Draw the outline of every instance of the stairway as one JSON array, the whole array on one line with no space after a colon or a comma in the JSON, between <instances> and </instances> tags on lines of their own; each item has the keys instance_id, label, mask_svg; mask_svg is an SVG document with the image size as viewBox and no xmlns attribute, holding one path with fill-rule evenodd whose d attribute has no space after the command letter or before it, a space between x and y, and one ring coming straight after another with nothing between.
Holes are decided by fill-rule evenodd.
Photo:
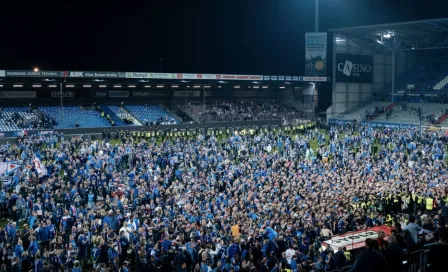
<instances>
[{"instance_id":1,"label":"stairway","mask_svg":"<svg viewBox=\"0 0 448 272\"><path fill-rule=\"evenodd\" d=\"M443 122L447 119L448 119L448 114L443 114L445 115L440 116L437 121L438 124L439 122L439 124Z\"/></svg>"},{"instance_id":2,"label":"stairway","mask_svg":"<svg viewBox=\"0 0 448 272\"><path fill-rule=\"evenodd\" d=\"M113 111L106 106L102 105L100 105L100 109L105 113L105 116L109 115L113 121L114 121L116 126L126 126L126 124L118 117L116 115Z\"/></svg>"},{"instance_id":3,"label":"stairway","mask_svg":"<svg viewBox=\"0 0 448 272\"><path fill-rule=\"evenodd\" d=\"M433 87L433 90L440 90L445 87L448 83L448 76L447 76L444 78Z\"/></svg>"},{"instance_id":4,"label":"stairway","mask_svg":"<svg viewBox=\"0 0 448 272\"><path fill-rule=\"evenodd\" d=\"M391 103L393 104L389 104L385 109L385 110L389 110L394 108L397 104L395 103Z\"/></svg>"}]
</instances>

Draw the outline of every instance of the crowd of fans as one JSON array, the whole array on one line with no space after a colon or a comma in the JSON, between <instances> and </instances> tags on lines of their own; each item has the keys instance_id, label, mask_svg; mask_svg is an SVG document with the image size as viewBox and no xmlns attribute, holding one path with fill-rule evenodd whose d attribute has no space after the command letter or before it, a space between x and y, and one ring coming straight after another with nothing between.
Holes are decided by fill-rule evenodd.
<instances>
[{"instance_id":1,"label":"crowd of fans","mask_svg":"<svg viewBox=\"0 0 448 272\"><path fill-rule=\"evenodd\" d=\"M370 110L370 111L366 109L364 111L364 120L369 120L373 119L382 114L386 113L386 121L392 112L392 109L385 109L384 106L375 106L375 107Z\"/></svg>"},{"instance_id":2,"label":"crowd of fans","mask_svg":"<svg viewBox=\"0 0 448 272\"><path fill-rule=\"evenodd\" d=\"M290 107L286 107L282 105L264 103L260 103L244 101L237 101L235 102L222 102L205 106L207 107L198 113L199 120L202 122L212 122L235 121L260 120L269 120L285 118L288 114L293 114L297 111Z\"/></svg>"},{"instance_id":3,"label":"crowd of fans","mask_svg":"<svg viewBox=\"0 0 448 272\"><path fill-rule=\"evenodd\" d=\"M427 239L438 240L437 230L447 224L448 206L446 159L446 137L441 131L427 131L374 128L367 126L332 127L326 132L317 129L311 123L280 128L256 127L242 129L122 132L112 136L106 132L103 140L80 137L69 138L56 134L28 137L19 140L18 144L5 144L0 147L1 161L20 161L25 167L16 171L0 192L1 217L8 220L5 227L0 229L0 271L83 271L94 268L101 271L329 271L348 265L354 260L344 248L325 247L322 242L340 234L386 224L396 227L391 237L366 241L368 251L357 256L353 271L400 271L405 251L417 248L424 243L419 237L423 231ZM44 174L31 162L37 157L46 170ZM446 246L447 239L443 233L441 246ZM251 105L251 112L258 112L259 106Z\"/></svg>"},{"instance_id":4,"label":"crowd of fans","mask_svg":"<svg viewBox=\"0 0 448 272\"><path fill-rule=\"evenodd\" d=\"M19 129L53 129L57 124L55 119L39 111L40 110L30 108L30 112L33 115L31 116L24 115L18 112L16 112L11 115L6 116L6 115L0 107L0 118L2 118L5 125L10 126L16 125Z\"/></svg>"}]
</instances>

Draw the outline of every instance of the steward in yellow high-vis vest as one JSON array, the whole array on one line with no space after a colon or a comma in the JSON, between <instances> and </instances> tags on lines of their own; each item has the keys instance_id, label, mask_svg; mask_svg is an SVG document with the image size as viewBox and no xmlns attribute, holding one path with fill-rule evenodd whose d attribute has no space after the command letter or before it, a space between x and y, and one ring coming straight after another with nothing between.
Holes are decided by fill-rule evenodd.
<instances>
[{"instance_id":1,"label":"steward in yellow high-vis vest","mask_svg":"<svg viewBox=\"0 0 448 272\"><path fill-rule=\"evenodd\" d=\"M433 210L434 200L432 198L428 197L428 199L427 197L425 201L426 203L426 209L427 211L431 211Z\"/></svg>"}]
</instances>

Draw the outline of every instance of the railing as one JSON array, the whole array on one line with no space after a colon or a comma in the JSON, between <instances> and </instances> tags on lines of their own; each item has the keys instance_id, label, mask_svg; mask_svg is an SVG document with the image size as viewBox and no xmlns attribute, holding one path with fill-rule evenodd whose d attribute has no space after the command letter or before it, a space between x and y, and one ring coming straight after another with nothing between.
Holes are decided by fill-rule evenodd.
<instances>
[{"instance_id":1,"label":"railing","mask_svg":"<svg viewBox=\"0 0 448 272\"><path fill-rule=\"evenodd\" d=\"M422 249L411 252L408 256L408 271L411 272L417 272L415 271L423 272L428 271L428 267L431 265L428 262L428 254L430 250L430 248L434 246L439 245L439 242L428 244L423 246L425 247Z\"/></svg>"},{"instance_id":2,"label":"railing","mask_svg":"<svg viewBox=\"0 0 448 272\"><path fill-rule=\"evenodd\" d=\"M334 113L334 114L330 112L331 117L330 115L328 118L343 118L349 114L354 112L364 107L369 104L370 104L374 101L369 101L349 107L346 108L338 112ZM327 114L328 116L328 111Z\"/></svg>"}]
</instances>

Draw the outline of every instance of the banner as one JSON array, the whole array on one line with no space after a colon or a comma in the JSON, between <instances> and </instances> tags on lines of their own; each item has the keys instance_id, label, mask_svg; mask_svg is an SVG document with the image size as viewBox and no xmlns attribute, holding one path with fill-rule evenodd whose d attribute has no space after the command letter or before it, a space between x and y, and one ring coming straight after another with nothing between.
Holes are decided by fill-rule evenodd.
<instances>
[{"instance_id":1,"label":"banner","mask_svg":"<svg viewBox=\"0 0 448 272\"><path fill-rule=\"evenodd\" d=\"M6 70L5 72L5 76L8 77L66 77L68 72L64 71L37 71L39 72L31 71L11 70Z\"/></svg>"},{"instance_id":2,"label":"banner","mask_svg":"<svg viewBox=\"0 0 448 272\"><path fill-rule=\"evenodd\" d=\"M328 77L321 77L305 76L301 76L300 78L299 76L299 81L312 82L314 81L319 82L325 82L330 81L330 78Z\"/></svg>"},{"instance_id":3,"label":"banner","mask_svg":"<svg viewBox=\"0 0 448 272\"><path fill-rule=\"evenodd\" d=\"M46 176L47 174L47 168L41 163L40 159L36 157L33 161L34 165L35 168L38 173L38 176L41 177Z\"/></svg>"},{"instance_id":4,"label":"banner","mask_svg":"<svg viewBox=\"0 0 448 272\"><path fill-rule=\"evenodd\" d=\"M293 79L291 80L295 81L299 81L299 77L297 76L293 76Z\"/></svg>"},{"instance_id":5,"label":"banner","mask_svg":"<svg viewBox=\"0 0 448 272\"><path fill-rule=\"evenodd\" d=\"M148 73L139 73L127 72L126 74L126 78L150 78L150 74Z\"/></svg>"},{"instance_id":6,"label":"banner","mask_svg":"<svg viewBox=\"0 0 448 272\"><path fill-rule=\"evenodd\" d=\"M340 54L336 54L336 82L344 82L367 83L371 83L373 78L373 56L371 55Z\"/></svg>"},{"instance_id":7,"label":"banner","mask_svg":"<svg viewBox=\"0 0 448 272\"><path fill-rule=\"evenodd\" d=\"M177 74L171 73L149 73L149 78L152 79L175 79L177 78Z\"/></svg>"},{"instance_id":8,"label":"banner","mask_svg":"<svg viewBox=\"0 0 448 272\"><path fill-rule=\"evenodd\" d=\"M263 80L270 80L270 76L263 76Z\"/></svg>"},{"instance_id":9,"label":"banner","mask_svg":"<svg viewBox=\"0 0 448 272\"><path fill-rule=\"evenodd\" d=\"M0 77L5 77L5 70L0 70Z\"/></svg>"},{"instance_id":10,"label":"banner","mask_svg":"<svg viewBox=\"0 0 448 272\"><path fill-rule=\"evenodd\" d=\"M377 227L369 228L362 230L347 233L339 236L335 236L331 239L323 242L322 244L324 248L331 247L335 252L339 250L339 248L346 247L347 250L351 250L359 248L363 248L365 245L365 241L369 238L373 239L377 239L380 231L384 232L386 236L384 239L387 239L387 236L391 235L392 228L387 226L381 226Z\"/></svg>"},{"instance_id":11,"label":"banner","mask_svg":"<svg viewBox=\"0 0 448 272\"><path fill-rule=\"evenodd\" d=\"M238 75L218 74L216 78L216 79L229 80L263 80L263 76L261 75Z\"/></svg>"},{"instance_id":12,"label":"banner","mask_svg":"<svg viewBox=\"0 0 448 272\"><path fill-rule=\"evenodd\" d=\"M169 92L163 91L134 91L133 93L132 91L132 96L135 97L146 97L163 96L169 96Z\"/></svg>"},{"instance_id":13,"label":"banner","mask_svg":"<svg viewBox=\"0 0 448 272\"><path fill-rule=\"evenodd\" d=\"M271 76L271 80L277 80L279 78L276 76Z\"/></svg>"},{"instance_id":14,"label":"banner","mask_svg":"<svg viewBox=\"0 0 448 272\"><path fill-rule=\"evenodd\" d=\"M306 33L305 36L305 75L326 75L327 39L327 33L323 32L319 33Z\"/></svg>"},{"instance_id":15,"label":"banner","mask_svg":"<svg viewBox=\"0 0 448 272\"><path fill-rule=\"evenodd\" d=\"M201 95L201 91L197 90L195 91L174 91L173 94L174 97L199 97Z\"/></svg>"},{"instance_id":16,"label":"banner","mask_svg":"<svg viewBox=\"0 0 448 272\"><path fill-rule=\"evenodd\" d=\"M18 170L21 166L20 164L11 162L1 162L0 165L0 177L3 176L7 176L13 173Z\"/></svg>"},{"instance_id":17,"label":"banner","mask_svg":"<svg viewBox=\"0 0 448 272\"><path fill-rule=\"evenodd\" d=\"M62 93L62 97L65 98L74 98L75 96L75 91L63 91ZM61 92L59 91L55 91L51 92L51 97L54 98L60 98L61 96Z\"/></svg>"},{"instance_id":18,"label":"banner","mask_svg":"<svg viewBox=\"0 0 448 272\"><path fill-rule=\"evenodd\" d=\"M126 73L122 72L86 72L80 71L82 72L76 71L70 71L68 75L69 77L78 78L126 78Z\"/></svg>"},{"instance_id":19,"label":"banner","mask_svg":"<svg viewBox=\"0 0 448 272\"><path fill-rule=\"evenodd\" d=\"M96 97L107 97L107 91L96 91L95 94Z\"/></svg>"},{"instance_id":20,"label":"banner","mask_svg":"<svg viewBox=\"0 0 448 272\"><path fill-rule=\"evenodd\" d=\"M34 91L0 91L0 99L9 99L26 98L36 98L36 92Z\"/></svg>"},{"instance_id":21,"label":"banner","mask_svg":"<svg viewBox=\"0 0 448 272\"><path fill-rule=\"evenodd\" d=\"M125 98L129 97L129 91L109 91L109 97L114 98Z\"/></svg>"}]
</instances>

